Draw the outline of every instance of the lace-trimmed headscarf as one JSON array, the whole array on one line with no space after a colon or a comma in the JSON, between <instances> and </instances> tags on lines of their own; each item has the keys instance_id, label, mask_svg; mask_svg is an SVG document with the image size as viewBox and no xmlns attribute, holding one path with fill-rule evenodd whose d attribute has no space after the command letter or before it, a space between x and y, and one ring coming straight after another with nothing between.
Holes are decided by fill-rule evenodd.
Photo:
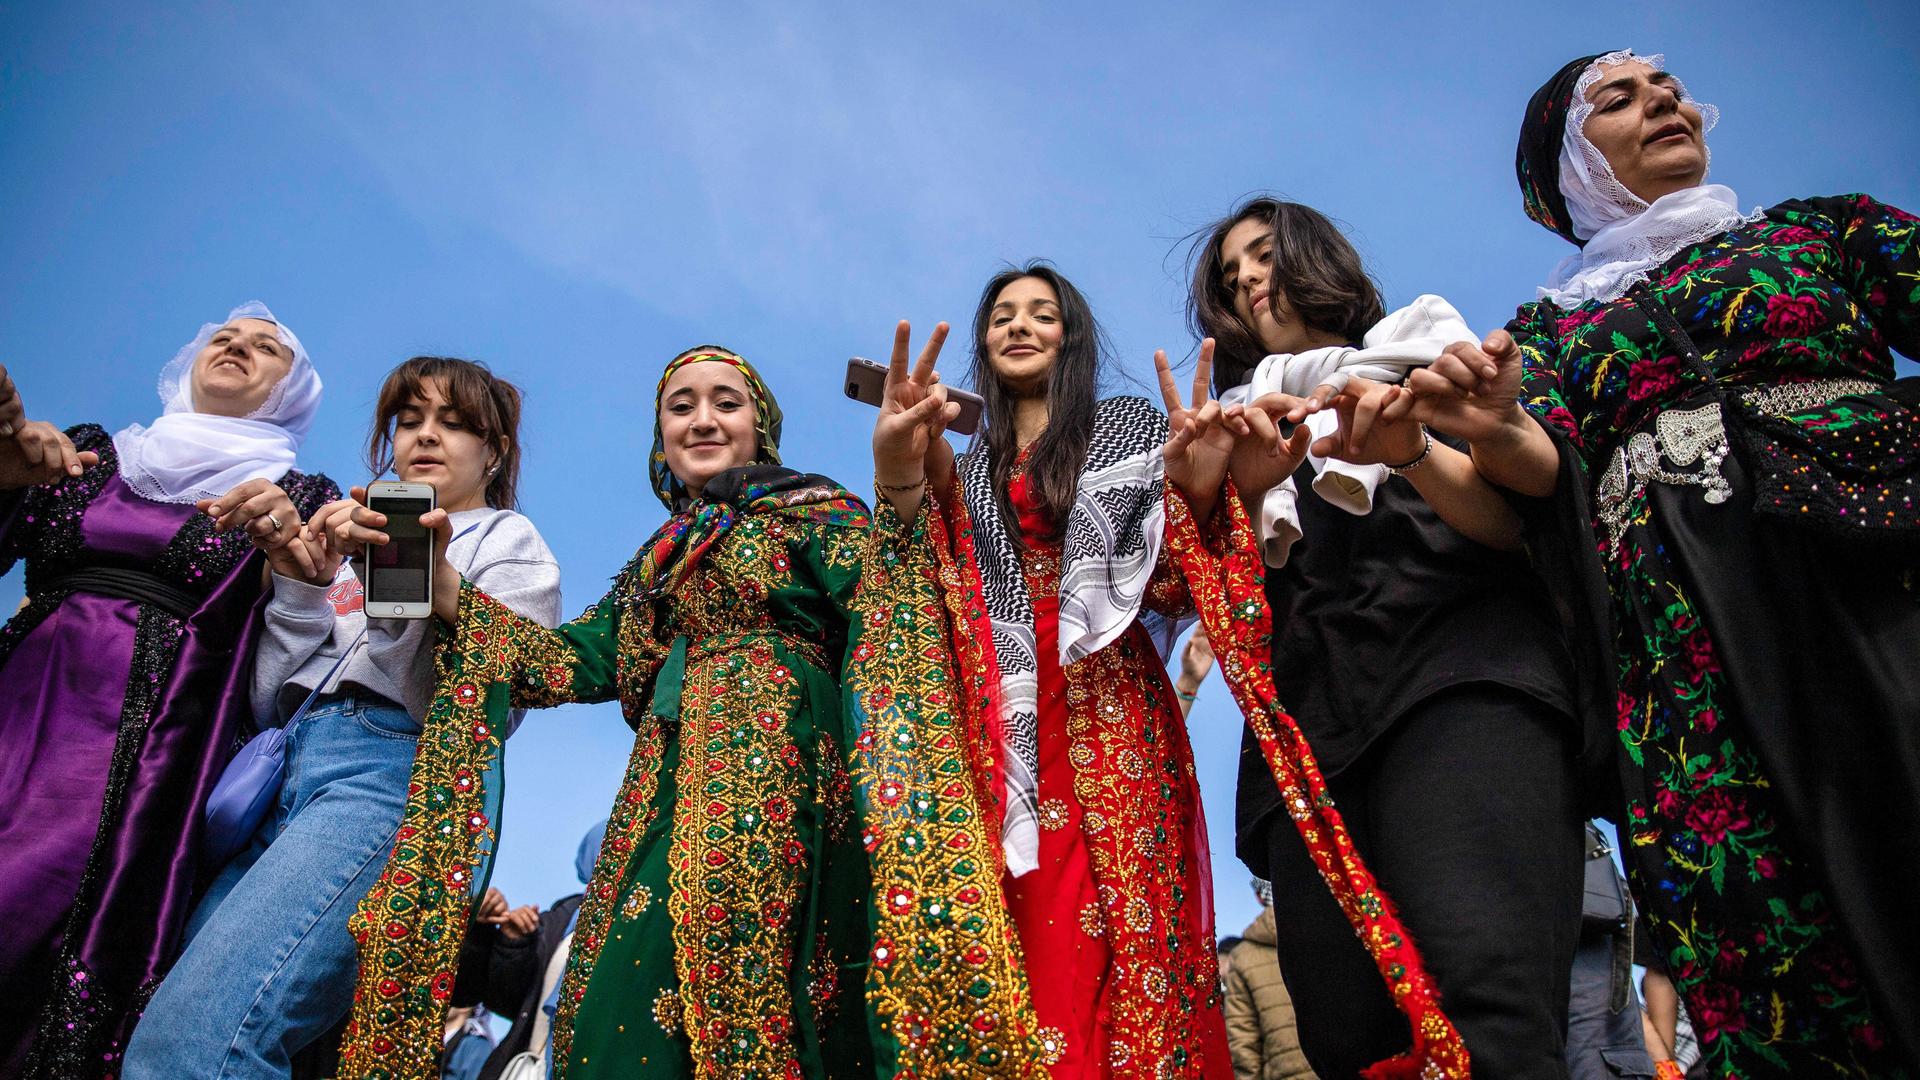
<instances>
[{"instance_id":1,"label":"lace-trimmed headscarf","mask_svg":"<svg viewBox=\"0 0 1920 1080\"><path fill-rule=\"evenodd\" d=\"M1516 155L1516 171L1528 216L1582 249L1557 265L1538 295L1564 307L1616 299L1680 251L1761 215L1759 210L1742 214L1733 190L1723 185L1703 184L1661 197L1650 204L1637 197L1617 178L1604 154L1585 136L1584 126L1594 110L1585 93L1612 67L1635 59L1660 71L1664 55L1639 56L1629 49L1579 58L1562 67L1529 101ZM1718 123L1718 109L1695 100L1676 78L1671 85L1702 114L1702 136Z\"/></svg>"},{"instance_id":2,"label":"lace-trimmed headscarf","mask_svg":"<svg viewBox=\"0 0 1920 1080\"><path fill-rule=\"evenodd\" d=\"M135 424L114 435L121 477L135 493L154 502L187 503L223 495L246 479L280 480L295 464L297 450L311 426L321 400L322 383L299 339L260 301L249 301L234 309L222 323L206 323L161 371L158 387L164 413L150 426ZM279 341L294 355L288 373L274 385L263 403L244 419L197 412L192 397L192 372L196 357L221 329L239 319L258 319L274 324Z\"/></svg>"}]
</instances>

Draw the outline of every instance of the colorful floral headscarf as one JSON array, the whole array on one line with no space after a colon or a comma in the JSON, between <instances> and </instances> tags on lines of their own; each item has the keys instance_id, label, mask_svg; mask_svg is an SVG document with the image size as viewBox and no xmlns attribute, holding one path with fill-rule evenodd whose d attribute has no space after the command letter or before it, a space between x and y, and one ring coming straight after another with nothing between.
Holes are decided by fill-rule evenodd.
<instances>
[{"instance_id":1,"label":"colorful floral headscarf","mask_svg":"<svg viewBox=\"0 0 1920 1080\"><path fill-rule=\"evenodd\" d=\"M1516 154L1516 171L1527 216L1575 245L1584 243L1574 232L1571 213L1561 188L1559 163L1567 121L1577 82L1593 63L1607 53L1597 53L1570 60L1530 97L1523 121Z\"/></svg>"},{"instance_id":2,"label":"colorful floral headscarf","mask_svg":"<svg viewBox=\"0 0 1920 1080\"><path fill-rule=\"evenodd\" d=\"M755 409L755 427L759 437L759 450L753 461L758 464L780 464L779 444L783 420L777 400L752 365L736 353L715 345L700 345L683 352L667 364L656 386L654 439L649 461L649 475L654 490L671 512L680 513L693 500L667 466L660 416L664 390L675 373L688 365L703 362L729 363L742 373Z\"/></svg>"}]
</instances>

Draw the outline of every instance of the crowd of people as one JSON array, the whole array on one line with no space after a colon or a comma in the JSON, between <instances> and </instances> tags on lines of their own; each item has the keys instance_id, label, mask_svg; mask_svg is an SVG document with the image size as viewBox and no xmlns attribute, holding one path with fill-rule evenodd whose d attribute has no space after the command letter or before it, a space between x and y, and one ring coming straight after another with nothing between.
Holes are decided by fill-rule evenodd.
<instances>
[{"instance_id":1,"label":"crowd of people","mask_svg":"<svg viewBox=\"0 0 1920 1080\"><path fill-rule=\"evenodd\" d=\"M469 359L415 356L388 373L367 426L369 474L434 486L431 618L369 618L355 558L391 543L393 521L296 461L322 398L320 371L290 327L257 302L205 326L161 371L162 414L144 427L56 426L0 371L0 561L25 563L27 599L0 633L0 913L0 1073L40 1078L513 1077L1569 1077L1584 1046L1628 1076L1688 1021L1706 1077L1920 1076L1920 939L1911 866L1920 863L1918 385L1895 377L1894 351L1920 357L1920 243L1914 216L1856 194L1746 210L1706 173L1714 113L1653 56L1616 51L1570 61L1527 102L1515 161L1526 213L1575 247L1506 327L1481 334L1434 290L1393 311L1340 228L1310 206L1255 197L1194 237L1188 310L1199 359L1188 391L1156 355L1161 401L1097 395L1109 353L1088 297L1044 260L1008 266L981 289L963 375L984 401L982 428L962 454L945 434L961 409L938 368L949 330L897 327L873 441L872 501L789 460L777 396L749 360L716 344L685 349L659 371L648 477L668 516L588 610L563 622L556 560L518 504L521 390ZM504 743L531 709L616 700L635 740L606 822L580 844L580 892L538 911L489 890ZM1176 635L1195 622L1244 720L1233 843L1269 902L1220 970L1201 794L1185 721L1200 675L1167 675ZM1649 968L1647 1028L1621 1005L1632 961ZM1586 821L1616 822L1631 901ZM261 793L248 815L226 812L244 783ZM486 1011L512 1024L493 1047Z\"/></svg>"}]
</instances>

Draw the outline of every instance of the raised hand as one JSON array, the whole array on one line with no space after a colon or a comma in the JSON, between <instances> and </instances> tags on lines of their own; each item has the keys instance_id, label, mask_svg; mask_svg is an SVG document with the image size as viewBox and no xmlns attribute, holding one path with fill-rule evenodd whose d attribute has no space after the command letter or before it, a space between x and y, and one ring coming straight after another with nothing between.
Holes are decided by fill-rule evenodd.
<instances>
[{"instance_id":1,"label":"raised hand","mask_svg":"<svg viewBox=\"0 0 1920 1080\"><path fill-rule=\"evenodd\" d=\"M0 490L11 490L46 483L53 483L77 476L99 460L96 453L77 451L66 434L48 422L21 420L10 438L0 438Z\"/></svg>"},{"instance_id":2,"label":"raised hand","mask_svg":"<svg viewBox=\"0 0 1920 1080\"><path fill-rule=\"evenodd\" d=\"M0 439L12 438L26 422L21 397L5 366L0 364Z\"/></svg>"},{"instance_id":3,"label":"raised hand","mask_svg":"<svg viewBox=\"0 0 1920 1080\"><path fill-rule=\"evenodd\" d=\"M1280 393L1269 393L1242 405L1228 407L1227 418L1241 425L1229 462L1229 472L1242 499L1252 509L1265 493L1292 475L1307 456L1311 435L1303 420L1319 407L1311 400ZM1281 435L1281 423L1292 425L1286 437Z\"/></svg>"},{"instance_id":4,"label":"raised hand","mask_svg":"<svg viewBox=\"0 0 1920 1080\"><path fill-rule=\"evenodd\" d=\"M1238 436L1246 433L1243 421L1227 419L1218 401L1212 399L1210 387L1214 342L1210 337L1201 343L1192 390L1192 406L1183 405L1180 392L1163 350L1156 350L1154 361L1168 417L1170 436L1162 451L1166 476L1187 498L1197 518L1203 521L1209 518L1228 473L1229 461Z\"/></svg>"},{"instance_id":5,"label":"raised hand","mask_svg":"<svg viewBox=\"0 0 1920 1080\"><path fill-rule=\"evenodd\" d=\"M1420 423L1409 415L1391 419L1385 415L1386 407L1402 397L1412 397L1412 392L1399 385L1378 383L1355 375L1331 402L1340 422L1336 433L1313 442L1312 452L1322 457L1338 459L1360 465L1378 464L1405 465L1423 453L1425 440Z\"/></svg>"},{"instance_id":6,"label":"raised hand","mask_svg":"<svg viewBox=\"0 0 1920 1080\"><path fill-rule=\"evenodd\" d=\"M1475 444L1511 435L1517 427L1528 423L1519 400L1524 363L1518 347L1506 330L1495 330L1480 343L1458 342L1448 346L1433 364L1410 372L1405 386L1412 394L1393 400L1383 408L1382 417L1391 421L1409 417L1438 431Z\"/></svg>"},{"instance_id":7,"label":"raised hand","mask_svg":"<svg viewBox=\"0 0 1920 1080\"><path fill-rule=\"evenodd\" d=\"M903 518L911 521L929 484L944 486L952 474L952 451L944 436L945 426L959 414L960 404L948 401L944 387L939 385L935 364L949 332L947 322L937 324L909 373L907 358L911 340L911 326L905 319L897 325L881 409L872 435L877 493L888 499Z\"/></svg>"}]
</instances>

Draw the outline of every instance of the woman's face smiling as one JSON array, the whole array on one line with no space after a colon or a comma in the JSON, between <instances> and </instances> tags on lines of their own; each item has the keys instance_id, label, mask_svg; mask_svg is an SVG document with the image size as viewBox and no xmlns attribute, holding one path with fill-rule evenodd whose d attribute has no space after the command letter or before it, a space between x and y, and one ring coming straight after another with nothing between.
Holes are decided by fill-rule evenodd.
<instances>
[{"instance_id":1,"label":"woman's face smiling","mask_svg":"<svg viewBox=\"0 0 1920 1080\"><path fill-rule=\"evenodd\" d=\"M1699 185L1705 178L1707 163L1702 116L1697 106L1681 97L1679 85L1667 72L1657 71L1644 61L1636 59L1606 67L1585 96L1594 109L1582 128L1586 137L1606 158L1617 180L1636 196L1648 204L1665 195Z\"/></svg>"},{"instance_id":2,"label":"woman's face smiling","mask_svg":"<svg viewBox=\"0 0 1920 1080\"><path fill-rule=\"evenodd\" d=\"M996 378L1016 397L1044 396L1052 368L1058 360L1065 333L1060 303L1053 287L1043 279L1023 276L1003 286L990 312L986 334L988 359Z\"/></svg>"},{"instance_id":3,"label":"woman's face smiling","mask_svg":"<svg viewBox=\"0 0 1920 1080\"><path fill-rule=\"evenodd\" d=\"M279 339L276 324L262 319L240 318L221 327L195 357L191 370L191 396L195 412L241 418L247 417L263 405L275 385L289 373L294 360L292 349Z\"/></svg>"},{"instance_id":4,"label":"woman's face smiling","mask_svg":"<svg viewBox=\"0 0 1920 1080\"><path fill-rule=\"evenodd\" d=\"M758 457L759 441L755 423L755 409L742 372L730 363L706 361L684 365L672 375L662 393L659 421L668 469L696 498L708 482L726 470L750 464Z\"/></svg>"}]
</instances>

